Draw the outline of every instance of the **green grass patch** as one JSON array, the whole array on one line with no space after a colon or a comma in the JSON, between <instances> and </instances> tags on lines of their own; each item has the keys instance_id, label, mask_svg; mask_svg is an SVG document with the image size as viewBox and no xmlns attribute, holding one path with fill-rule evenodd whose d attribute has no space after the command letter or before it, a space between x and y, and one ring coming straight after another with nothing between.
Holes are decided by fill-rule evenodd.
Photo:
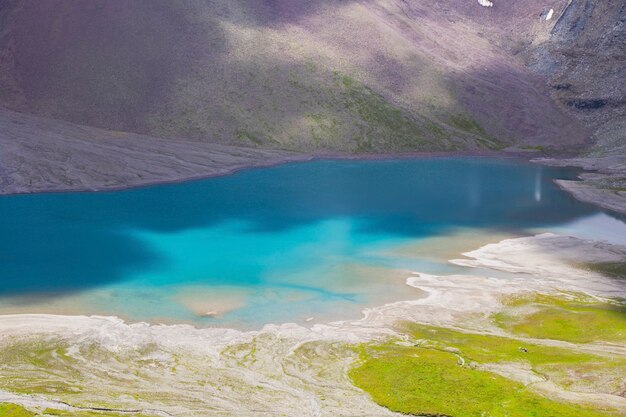
<instances>
[{"instance_id":1,"label":"green grass patch","mask_svg":"<svg viewBox=\"0 0 626 417\"><path fill-rule=\"evenodd\" d=\"M462 366L458 356L451 352L422 347L411 347L386 344L384 345L363 345L360 365L349 372L355 385L368 392L377 403L393 411L414 415L469 417L580 417L604 417L614 415L609 411L592 409L588 407L554 401L534 393L521 384L489 372L480 370L466 364Z\"/></svg>"},{"instance_id":2,"label":"green grass patch","mask_svg":"<svg viewBox=\"0 0 626 417\"><path fill-rule=\"evenodd\" d=\"M557 363L566 364L574 363L575 364L597 360L598 358L593 355L577 353L567 349L525 343L511 338L489 335L466 333L449 329L429 326L413 323L402 323L398 325L402 331L429 347L450 348L458 350L466 360L482 363L512 362L519 361L527 362L534 366Z\"/></svg>"},{"instance_id":3,"label":"green grass patch","mask_svg":"<svg viewBox=\"0 0 626 417\"><path fill-rule=\"evenodd\" d=\"M452 350L462 356L467 363L486 364L518 363L529 368L536 373L567 389L610 393L622 390L623 375L626 370L626 359L588 354L568 349L522 342L513 338L462 332L450 329L422 325L414 323L398 323L399 330L411 336L417 345L423 348L443 350Z\"/></svg>"},{"instance_id":4,"label":"green grass patch","mask_svg":"<svg viewBox=\"0 0 626 417\"><path fill-rule=\"evenodd\" d=\"M19 405L6 403L0 403L0 417L32 417L47 416L70 417L120 417L124 416L135 417L149 417L143 414L110 412L104 411L91 411L87 410L71 411L52 409L49 408L40 413L37 413L30 411Z\"/></svg>"},{"instance_id":5,"label":"green grass patch","mask_svg":"<svg viewBox=\"0 0 626 417\"><path fill-rule=\"evenodd\" d=\"M603 342L626 343L626 305L621 301L609 302L600 302L581 296L558 297L534 294L529 296L518 297L505 301L506 309L502 312L495 314L493 318L498 326L514 334L541 339L551 339L579 343Z\"/></svg>"},{"instance_id":6,"label":"green grass patch","mask_svg":"<svg viewBox=\"0 0 626 417\"><path fill-rule=\"evenodd\" d=\"M0 403L0 417L31 417L36 416L36 414L27 410L19 405L4 403Z\"/></svg>"}]
</instances>

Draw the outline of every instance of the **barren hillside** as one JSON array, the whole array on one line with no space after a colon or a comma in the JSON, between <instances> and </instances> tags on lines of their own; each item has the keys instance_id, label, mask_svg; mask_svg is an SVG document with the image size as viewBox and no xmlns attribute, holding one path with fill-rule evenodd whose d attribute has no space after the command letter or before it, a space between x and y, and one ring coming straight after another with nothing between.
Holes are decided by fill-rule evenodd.
<instances>
[{"instance_id":1,"label":"barren hillside","mask_svg":"<svg viewBox=\"0 0 626 417\"><path fill-rule=\"evenodd\" d=\"M310 151L327 150L358 152L378 151L500 149L514 144L527 147L576 147L584 143L589 134L551 97L542 77L527 70L525 58L511 53L513 47L530 39L535 43L547 38L555 21L542 18L549 6L560 12L567 0L557 0L549 4L539 0L500 0L492 7L483 7L475 0L445 0L436 2L388 0L189 0L182 2L163 0L5 0L0 7L0 104L9 109L98 127L187 140Z\"/></svg>"}]
</instances>

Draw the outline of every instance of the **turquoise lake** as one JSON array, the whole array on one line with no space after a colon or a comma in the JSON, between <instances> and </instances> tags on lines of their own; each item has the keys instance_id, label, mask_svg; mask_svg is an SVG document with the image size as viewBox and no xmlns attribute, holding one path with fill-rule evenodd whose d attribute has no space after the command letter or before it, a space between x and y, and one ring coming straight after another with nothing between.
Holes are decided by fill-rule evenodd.
<instances>
[{"instance_id":1,"label":"turquoise lake","mask_svg":"<svg viewBox=\"0 0 626 417\"><path fill-rule=\"evenodd\" d=\"M357 317L364 306L419 296L418 291L403 284L409 270L440 274L459 272L463 269L424 255L422 250L409 257L411 246L435 237L451 238L456 236L523 235L551 229L589 236L619 236L624 221L577 201L554 185L553 178L575 178L574 170L546 167L508 159L470 158L431 158L365 161L323 160L242 171L225 177L112 192L0 196L0 313L16 312L118 315L127 319L160 322L189 322L201 326L232 326L255 329L267 322L306 321Z\"/></svg>"}]
</instances>

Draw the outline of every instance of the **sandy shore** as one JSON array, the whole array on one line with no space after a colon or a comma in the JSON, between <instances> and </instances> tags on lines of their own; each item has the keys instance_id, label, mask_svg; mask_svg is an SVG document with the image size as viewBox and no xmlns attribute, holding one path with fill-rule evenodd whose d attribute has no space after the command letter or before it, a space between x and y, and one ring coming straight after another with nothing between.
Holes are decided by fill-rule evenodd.
<instances>
[{"instance_id":1,"label":"sandy shore","mask_svg":"<svg viewBox=\"0 0 626 417\"><path fill-rule=\"evenodd\" d=\"M452 263L479 268L513 273L502 278L499 274L436 276L416 272L407 278L407 284L423 291L427 296L418 300L397 302L365 310L362 319L305 326L293 324L265 325L261 331L242 331L231 329L200 329L187 325L151 325L144 323L127 323L118 318L93 316L15 315L0 316L0 350L18 346L22 349L43 342L56 347L57 358L66 358L63 367L48 369L0 366L0 377L22 384L26 374L28 379L67 387L67 391L49 391L33 396L0 387L0 398L29 406L49 406L49 401L61 401L79 407L107 404L116 409L157 410L160 415L210 415L377 416L394 415L372 402L366 394L352 386L346 375L348 370L358 359L358 353L347 346L397 335L393 324L401 320L495 334L504 332L490 321L489 316L500 309L503 296L532 291L546 292L567 291L581 292L596 297L626 297L626 287L623 282L574 266L573 262L626 262L626 247L552 234L531 237L507 239L466 253ZM576 347L590 352L626 356L626 347L593 344ZM588 394L590 401L626 405L624 397ZM549 384L537 385L558 396L576 395ZM80 367L79 377L67 365L67 360ZM539 343L572 346L564 342L534 340ZM512 374L521 380L527 377L521 369ZM154 392L155 385L167 387L167 392ZM135 398L125 394L129 389L136 393Z\"/></svg>"}]
</instances>

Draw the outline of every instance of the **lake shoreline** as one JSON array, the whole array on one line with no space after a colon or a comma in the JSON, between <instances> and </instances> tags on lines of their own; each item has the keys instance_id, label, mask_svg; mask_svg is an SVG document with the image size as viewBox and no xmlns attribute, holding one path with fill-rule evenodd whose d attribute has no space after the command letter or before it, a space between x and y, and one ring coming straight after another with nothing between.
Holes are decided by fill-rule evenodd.
<instances>
[{"instance_id":1,"label":"lake shoreline","mask_svg":"<svg viewBox=\"0 0 626 417\"><path fill-rule=\"evenodd\" d=\"M259 160L256 155L243 155L244 161L227 168L218 164L201 167L205 172L197 174L164 173L162 178L134 178L122 184L99 184L88 176L81 185L62 183L40 186L3 186L3 180L0 176L0 196L63 193L84 193L122 191L157 186L183 183L227 176L232 175L244 170L270 168L280 165L325 160L363 161L461 157L472 158L476 157L514 159L550 166L573 167L590 172L581 174L578 180L555 180L558 186L580 201L592 204L617 213L626 213L626 197L621 193L612 191L597 185L597 179L606 180L624 174L624 163L620 160L617 168L606 164L603 158L537 157L536 152L519 150L501 151L478 150L474 151L440 151L355 154L340 152L300 153L283 150L273 150L238 148L232 148L236 150L267 152L270 157L268 160ZM225 148L229 146L216 145Z\"/></svg>"},{"instance_id":2,"label":"lake shoreline","mask_svg":"<svg viewBox=\"0 0 626 417\"><path fill-rule=\"evenodd\" d=\"M13 320L28 319L42 320L51 325L55 323L64 326L73 322L78 323L94 319L139 328L184 328L199 332L255 335L273 329L303 328L315 331L324 328L340 328L336 335L340 339L344 339L346 327L357 331L366 327L378 328L384 334L388 333L386 327L403 318L423 323L451 326L460 324L459 315L496 309L500 296L533 291L580 293L599 298L626 299L626 288L619 282L594 271L580 268L580 264L626 262L626 246L598 240L585 239L549 232L526 236L505 238L456 255L447 263L482 271L480 275L459 274L447 275L436 275L415 271L407 271L406 285L421 292L421 296L407 300L394 301L381 305L363 308L360 319L338 320L320 323L316 322L305 325L293 322L269 323L258 329L243 329L219 326L200 326L186 322L160 323L124 319L114 315L90 314L36 313L0 313L0 328ZM417 306L430 306L438 311L420 311L421 319L412 311ZM524 261L531 255L539 260L528 266ZM507 277L498 277L498 272L507 273ZM441 313L455 311L453 317ZM471 297L477 298L481 303L472 302ZM486 304L485 294L489 295L490 302ZM0 331L0 338L8 334ZM492 271L487 277L484 271ZM517 276L514 281L510 281L512 276ZM394 310L393 314L384 314Z\"/></svg>"},{"instance_id":3,"label":"lake shoreline","mask_svg":"<svg viewBox=\"0 0 626 417\"><path fill-rule=\"evenodd\" d=\"M568 192L580 201L593 204L617 213L626 214L626 157L620 156L588 156L577 158L537 158L530 161L543 165L561 167L573 167L585 170L579 175L577 180L555 180L556 184L563 190Z\"/></svg>"},{"instance_id":4,"label":"lake shoreline","mask_svg":"<svg viewBox=\"0 0 626 417\"><path fill-rule=\"evenodd\" d=\"M240 322L247 328L270 322L358 319L363 305L373 306L413 297L403 292L405 275L393 278L398 286L376 287L387 272L375 270L382 265L395 270L415 270L436 274L460 269L446 264L448 258L432 261L423 247L424 259L401 258L385 251L441 232L449 237L461 229L479 227L475 233L491 227L514 230L564 222L597 212L596 208L578 203L553 185L552 178L575 178L569 169L539 167L520 160L482 157L446 158L398 159L371 162L327 160L248 171L218 179L114 193L75 193L8 197L2 200L2 229L7 231L1 251L7 255L2 313L22 312L115 315L131 319L171 323L168 317L210 326ZM228 294L240 308L223 308L221 299L188 291L190 282L223 285L232 281L237 283ZM22 295L41 294L52 291L66 296L43 297L22 304ZM76 259L76 263L49 261L51 249L61 259ZM330 305L350 314L324 316ZM511 204L527 214L515 213L513 219L507 214ZM371 277L372 286L364 286L362 280ZM468 210L458 210L465 203Z\"/></svg>"},{"instance_id":5,"label":"lake shoreline","mask_svg":"<svg viewBox=\"0 0 626 417\"><path fill-rule=\"evenodd\" d=\"M417 300L396 302L364 310L362 319L304 326L292 323L268 324L258 331L242 331L229 328L199 328L189 325L151 325L142 322L130 323L111 316L66 316L25 314L0 316L0 351L14 345L27 352L32 348L42 353L41 341L51 345L54 360L70 368L58 368L56 362L47 362L52 370L42 369L46 377L31 373L27 377L13 380L20 383L20 390L0 388L0 398L32 408L65 403L71 406L92 407L94 403L108 408L154 410L170 416L184 409L191 411L201 402L204 408L233 414L250 412L250 408L295 415L350 415L356 410L367 415L396 415L375 404L367 394L353 386L344 374L359 361L354 345L407 338L396 327L398 322L405 321L475 334L511 337L491 320L507 297L528 293L569 294L581 293L597 299L626 296L626 289L608 277L572 265L571 260L587 262L626 260L626 247L552 234L542 234L530 237L507 239L459 255L463 258L449 261L477 268L488 268L520 274L513 282L487 276L436 276L414 272L406 281L407 285L426 291L429 296ZM579 393L555 385L535 384L535 378L527 384L550 398L569 396L568 400L618 408L626 404L626 397L601 392ZM626 350L622 345L599 343L581 344L549 339L543 340L517 336L518 343L575 350L604 357L625 358ZM185 397L185 385L177 385L190 377L177 375L176 367L192 368L202 382L204 369L226 389L216 394L205 393L197 397ZM118 389L125 390L124 382L108 385L108 372L114 372L115 364L110 368L109 355L114 355L116 363L141 370L131 382L138 399L116 395ZM55 372L71 372L72 365L89 368L84 381L76 391L40 391L41 382L45 380L48 386L58 386L57 378L69 378ZM143 376L152 387L157 377L172 390L174 402L161 398L154 400L136 384L143 384ZM530 373L523 365L510 363L506 376L521 381ZM2 371L8 379L24 365L16 364ZM530 256L538 260L531 265L521 262ZM20 395L32 383L34 388ZM259 383L267 389L258 391Z\"/></svg>"},{"instance_id":6,"label":"lake shoreline","mask_svg":"<svg viewBox=\"0 0 626 417\"><path fill-rule=\"evenodd\" d=\"M514 159L529 161L534 157L532 153L526 152L489 151L419 152L357 154L351 154L338 152L320 153L290 153L286 151L277 151L287 154L267 161L257 161L251 159L248 163L226 168L216 168L215 172L206 173L195 175L181 175L170 178L138 180L127 184L101 185L87 185L75 186L67 184L62 184L34 189L26 189L8 190L0 188L0 196L64 193L93 192L104 192L121 191L162 185L177 184L232 175L244 170L270 168L286 164L326 160L349 161L366 161L419 159L455 157L480 158Z\"/></svg>"}]
</instances>

